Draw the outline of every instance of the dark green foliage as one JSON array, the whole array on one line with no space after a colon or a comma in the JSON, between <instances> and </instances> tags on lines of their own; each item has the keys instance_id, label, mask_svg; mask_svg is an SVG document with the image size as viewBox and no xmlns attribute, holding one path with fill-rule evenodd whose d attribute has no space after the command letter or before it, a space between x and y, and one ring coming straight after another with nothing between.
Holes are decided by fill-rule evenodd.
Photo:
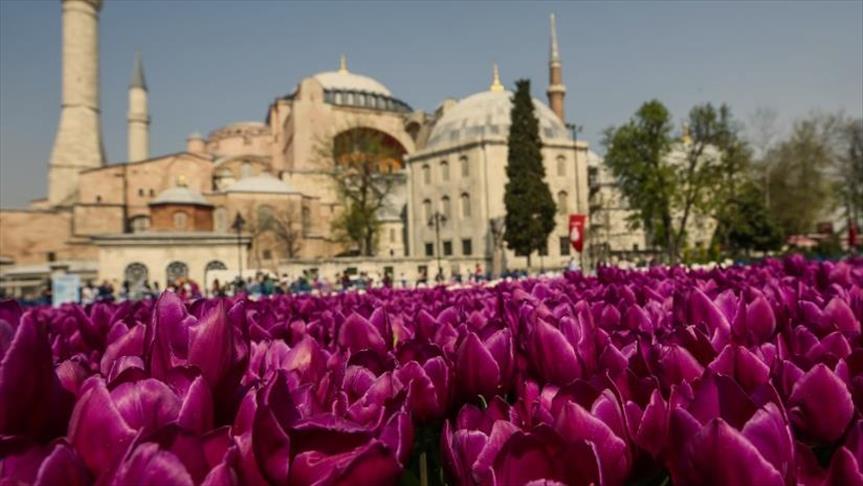
<instances>
[{"instance_id":1,"label":"dark green foliage","mask_svg":"<svg viewBox=\"0 0 863 486\"><path fill-rule=\"evenodd\" d=\"M539 134L539 124L534 112L529 80L518 80L516 86L511 114L511 124L508 141L507 178L504 200L506 210L504 239L510 249L514 250L518 255L527 255L529 265L531 253L545 246L549 235L554 228L556 207L548 186L544 179L545 173L541 151L541 140Z\"/></svg>"},{"instance_id":2,"label":"dark green foliage","mask_svg":"<svg viewBox=\"0 0 863 486\"><path fill-rule=\"evenodd\" d=\"M656 99L643 104L629 122L617 128L612 127L606 131L603 143L607 148L605 161L618 181L621 191L644 229L652 245L670 249L673 241L672 214L672 203L678 191L674 168L666 162L672 143L672 125L669 112L663 104Z\"/></svg>"},{"instance_id":3,"label":"dark green foliage","mask_svg":"<svg viewBox=\"0 0 863 486\"><path fill-rule=\"evenodd\" d=\"M807 119L795 123L790 138L782 142L767 155L770 165L769 189L770 193L770 211L786 235L807 234L814 230L818 221L828 209L831 203L832 189L826 173L828 169L834 162L833 152L820 122L816 119Z\"/></svg>"},{"instance_id":4,"label":"dark green foliage","mask_svg":"<svg viewBox=\"0 0 863 486\"><path fill-rule=\"evenodd\" d=\"M725 251L733 256L748 254L750 250L763 251L775 251L781 248L783 240L781 229L774 221L765 204L763 190L749 179L735 193L733 197L727 200L717 214L718 224L714 238L722 247Z\"/></svg>"}]
</instances>

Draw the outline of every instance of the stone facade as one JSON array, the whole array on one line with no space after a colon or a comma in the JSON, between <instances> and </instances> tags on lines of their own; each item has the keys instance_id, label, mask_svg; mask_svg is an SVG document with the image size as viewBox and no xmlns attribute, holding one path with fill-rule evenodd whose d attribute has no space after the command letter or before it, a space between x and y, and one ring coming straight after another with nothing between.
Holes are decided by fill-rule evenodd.
<instances>
[{"instance_id":1,"label":"stone facade","mask_svg":"<svg viewBox=\"0 0 863 486\"><path fill-rule=\"evenodd\" d=\"M332 236L332 223L346 209L332 177L332 148L338 138L360 131L378 134L399 154L387 162L396 183L378 217L377 257L367 260L378 269L399 258L416 270L441 257L447 274L471 271L475 265L508 262L509 267L525 267L524 259L496 249L490 222L503 216L507 134L500 123L508 124L509 95L497 78L491 99L483 92L460 101L444 100L434 113L417 112L373 78L350 71L343 57L338 69L302 78L291 93L274 98L263 121L237 122L213 129L207 136L189 135L183 152L154 156L149 153L150 115L141 59L136 58L128 95L128 160L106 166L102 150L99 93L98 17L102 2L95 0L63 0L63 101L60 124L50 164L48 198L35 201L29 209L0 211L0 261L5 269L23 265L41 265L50 259L98 262L100 278L121 279L136 261L148 267L154 280L163 280L165 261L185 262L194 279L202 273L208 257L228 258L232 250L227 238L236 235L233 224L239 215L247 222L241 235L243 266L278 270L293 261L332 261L355 250ZM572 257L566 239L568 213L588 213L587 144L573 140L562 116L565 89L553 23L548 98L552 108L537 100L547 180L560 211L545 254L535 261L547 267L562 267ZM460 134L453 119L474 98L490 102L474 109L471 130ZM427 219L432 209L448 213L448 222L442 226L440 249ZM195 204L158 201L179 187L187 188ZM209 256L194 247L199 244L216 253ZM224 267L238 269L227 260Z\"/></svg>"},{"instance_id":2,"label":"stone facade","mask_svg":"<svg viewBox=\"0 0 863 486\"><path fill-rule=\"evenodd\" d=\"M125 234L96 237L93 241L98 248L98 279L112 281L130 280L135 269L145 269L147 281L161 282L160 286L164 288L165 283L170 281L170 276L181 276L170 271L185 271L185 276L199 282L205 282L205 271L216 269L227 269L236 272L238 268L238 258L247 259L248 237L243 237L239 242L235 235L204 233L150 233L148 234Z\"/></svg>"}]
</instances>

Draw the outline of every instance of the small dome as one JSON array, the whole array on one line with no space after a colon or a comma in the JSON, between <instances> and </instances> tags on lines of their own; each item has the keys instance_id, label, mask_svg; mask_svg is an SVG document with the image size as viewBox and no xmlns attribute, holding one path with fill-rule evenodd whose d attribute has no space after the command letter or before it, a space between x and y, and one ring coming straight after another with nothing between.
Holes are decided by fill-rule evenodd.
<instances>
[{"instance_id":1,"label":"small dome","mask_svg":"<svg viewBox=\"0 0 863 486\"><path fill-rule=\"evenodd\" d=\"M333 90L356 91L371 93L392 97L391 93L383 84L372 78L367 76L352 73L345 70L317 73L312 77L319 82L326 90Z\"/></svg>"},{"instance_id":2,"label":"small dome","mask_svg":"<svg viewBox=\"0 0 863 486\"><path fill-rule=\"evenodd\" d=\"M201 194L190 189L184 186L176 186L161 192L158 196L149 203L150 205L167 204L181 204L190 205L213 206L205 200Z\"/></svg>"},{"instance_id":3,"label":"small dome","mask_svg":"<svg viewBox=\"0 0 863 486\"><path fill-rule=\"evenodd\" d=\"M509 132L512 93L508 91L485 91L467 97L445 111L440 120L435 123L426 147L431 148L462 143L479 139L488 136L507 137ZM565 126L549 107L540 100L533 98L535 113L538 119L540 136L543 141L557 140L562 141L570 141L571 137Z\"/></svg>"},{"instance_id":4,"label":"small dome","mask_svg":"<svg viewBox=\"0 0 863 486\"><path fill-rule=\"evenodd\" d=\"M261 174L243 178L234 183L226 188L224 192L229 193L264 193L287 194L295 194L298 192L285 182L266 173Z\"/></svg>"}]
</instances>

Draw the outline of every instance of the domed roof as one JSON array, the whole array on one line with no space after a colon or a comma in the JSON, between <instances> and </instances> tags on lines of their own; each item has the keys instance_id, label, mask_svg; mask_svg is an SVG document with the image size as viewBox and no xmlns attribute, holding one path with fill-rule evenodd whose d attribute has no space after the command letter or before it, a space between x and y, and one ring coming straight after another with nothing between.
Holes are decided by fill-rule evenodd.
<instances>
[{"instance_id":1,"label":"domed roof","mask_svg":"<svg viewBox=\"0 0 863 486\"><path fill-rule=\"evenodd\" d=\"M200 193L194 191L183 185L179 185L162 191L158 196L149 203L150 205L165 204L183 204L190 205L213 206L206 201Z\"/></svg>"},{"instance_id":2,"label":"domed roof","mask_svg":"<svg viewBox=\"0 0 863 486\"><path fill-rule=\"evenodd\" d=\"M375 94L384 95L388 97L392 96L390 91L381 83L370 77L353 73L348 71L346 62L346 58L342 56L340 62L340 68L336 71L331 71L319 73L312 76L327 90L362 91Z\"/></svg>"},{"instance_id":3,"label":"domed roof","mask_svg":"<svg viewBox=\"0 0 863 486\"><path fill-rule=\"evenodd\" d=\"M459 144L489 136L508 136L510 124L510 115L512 107L512 93L501 89L477 93L462 100L446 111L442 117L434 125L426 147L431 148L454 144ZM539 125L540 138L544 141L558 140L568 142L571 138L565 126L550 108L540 100L534 98L533 102Z\"/></svg>"},{"instance_id":4,"label":"domed roof","mask_svg":"<svg viewBox=\"0 0 863 486\"><path fill-rule=\"evenodd\" d=\"M225 193L264 193L287 194L293 194L298 193L292 187L282 180L278 179L267 173L261 173L261 174L240 179L225 189Z\"/></svg>"},{"instance_id":5,"label":"domed roof","mask_svg":"<svg viewBox=\"0 0 863 486\"><path fill-rule=\"evenodd\" d=\"M361 91L388 96L392 96L390 91L382 84L373 78L366 76L348 72L334 71L315 74L313 77L327 90Z\"/></svg>"}]
</instances>

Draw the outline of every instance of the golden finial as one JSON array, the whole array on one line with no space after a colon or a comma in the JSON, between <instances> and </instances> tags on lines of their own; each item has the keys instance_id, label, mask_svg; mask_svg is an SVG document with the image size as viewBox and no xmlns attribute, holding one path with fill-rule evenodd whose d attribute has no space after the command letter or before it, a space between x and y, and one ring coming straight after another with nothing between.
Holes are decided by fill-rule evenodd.
<instances>
[{"instance_id":1,"label":"golden finial","mask_svg":"<svg viewBox=\"0 0 863 486\"><path fill-rule=\"evenodd\" d=\"M176 185L179 187L187 187L187 181L185 176L183 175L179 175L176 180Z\"/></svg>"},{"instance_id":2,"label":"golden finial","mask_svg":"<svg viewBox=\"0 0 863 486\"><path fill-rule=\"evenodd\" d=\"M692 142L691 131L688 123L684 122L682 127L682 131L681 140L685 145L690 145Z\"/></svg>"},{"instance_id":3,"label":"golden finial","mask_svg":"<svg viewBox=\"0 0 863 486\"><path fill-rule=\"evenodd\" d=\"M340 63L338 72L341 73L348 73L346 56L345 54L341 54L340 59Z\"/></svg>"},{"instance_id":4,"label":"golden finial","mask_svg":"<svg viewBox=\"0 0 863 486\"><path fill-rule=\"evenodd\" d=\"M501 84L498 66L496 63L493 66L493 80L490 86L489 90L493 92L499 92L504 91L504 86Z\"/></svg>"}]
</instances>

